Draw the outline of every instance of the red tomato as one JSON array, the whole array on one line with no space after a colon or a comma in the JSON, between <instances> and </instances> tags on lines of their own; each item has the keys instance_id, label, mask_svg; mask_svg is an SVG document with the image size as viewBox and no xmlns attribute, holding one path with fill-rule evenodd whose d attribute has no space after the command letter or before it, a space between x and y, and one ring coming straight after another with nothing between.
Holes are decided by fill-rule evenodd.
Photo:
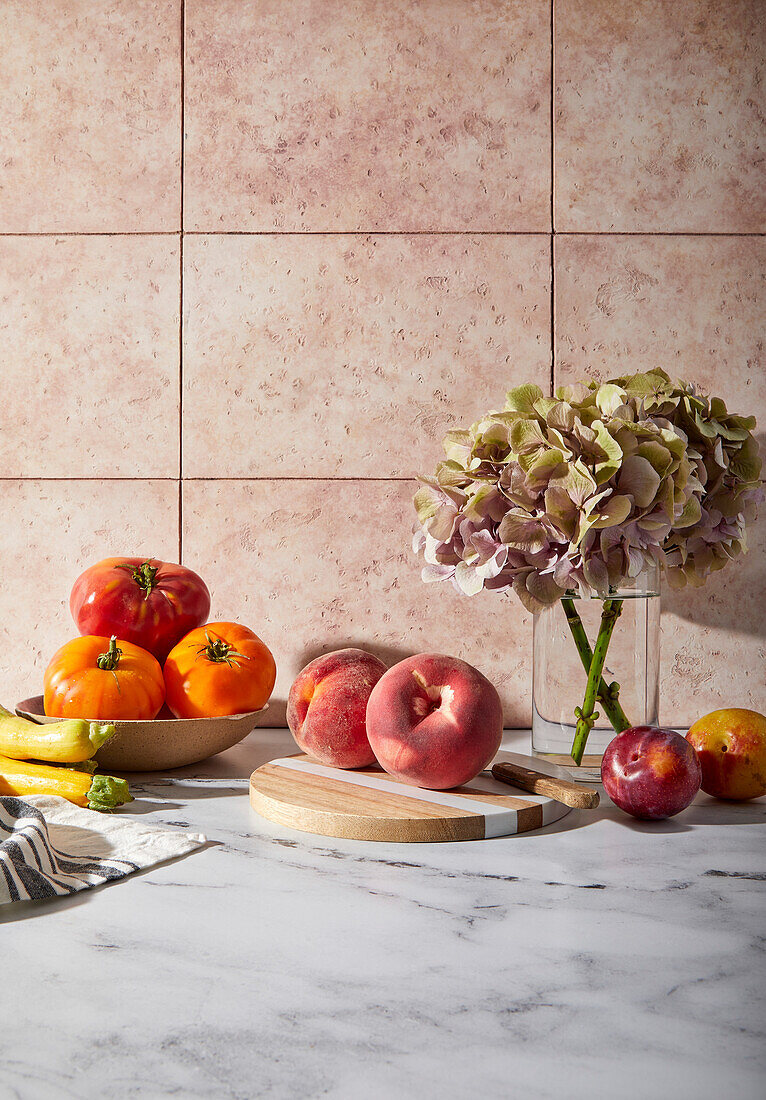
<instances>
[{"instance_id":1,"label":"red tomato","mask_svg":"<svg viewBox=\"0 0 766 1100\"><path fill-rule=\"evenodd\" d=\"M125 557L105 559L86 570L75 582L70 598L70 610L79 631L82 635L115 636L148 650L162 663L176 643L190 631L206 621L210 608L210 595L206 585L196 573L182 566L157 560Z\"/></svg>"}]
</instances>

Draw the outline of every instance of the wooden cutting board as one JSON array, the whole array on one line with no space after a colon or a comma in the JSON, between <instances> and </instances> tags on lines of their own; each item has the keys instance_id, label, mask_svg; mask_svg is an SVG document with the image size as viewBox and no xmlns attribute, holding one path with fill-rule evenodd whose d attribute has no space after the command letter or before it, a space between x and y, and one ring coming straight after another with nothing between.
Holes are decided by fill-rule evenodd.
<instances>
[{"instance_id":1,"label":"wooden cutting board","mask_svg":"<svg viewBox=\"0 0 766 1100\"><path fill-rule=\"evenodd\" d=\"M430 791L398 782L377 766L350 771L322 766L303 753L269 762L252 773L250 781L250 804L264 818L290 828L323 835L372 841L421 842L468 840L512 835L541 828L565 816L570 808L547 796L530 794L494 780L487 770L464 786L446 791ZM492 763L507 760L565 779L570 777L562 768L519 754L501 751Z\"/></svg>"}]
</instances>

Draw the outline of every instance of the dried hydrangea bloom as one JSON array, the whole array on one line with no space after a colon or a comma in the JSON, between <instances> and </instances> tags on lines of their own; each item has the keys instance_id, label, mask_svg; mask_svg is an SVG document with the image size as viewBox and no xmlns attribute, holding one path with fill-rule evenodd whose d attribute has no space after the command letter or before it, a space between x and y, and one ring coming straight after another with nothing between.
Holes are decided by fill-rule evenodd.
<instances>
[{"instance_id":1,"label":"dried hydrangea bloom","mask_svg":"<svg viewBox=\"0 0 766 1100\"><path fill-rule=\"evenodd\" d=\"M702 488L698 495L699 514L694 523L672 531L664 543L666 574L671 587L683 587L686 583L701 587L710 573L720 569L746 549L746 526L756 518L757 505L764 500L758 444L751 433L757 424L755 418L729 413L722 399L701 394L690 384L672 381L663 370L614 380L629 396L641 400L648 415L664 417L687 439L687 452Z\"/></svg>"},{"instance_id":2,"label":"dried hydrangea bloom","mask_svg":"<svg viewBox=\"0 0 766 1100\"><path fill-rule=\"evenodd\" d=\"M606 382L561 387L551 399L534 384L512 389L502 411L491 413L466 430L448 432L443 443L446 457L432 477L424 477L414 499L418 517L414 546L425 557L424 581L448 579L463 593L512 588L532 613L556 602L569 590L603 597L653 562L665 567L672 584L696 583L744 549L744 530L762 496L757 446L751 435L755 420L728 414L722 400L702 398L689 385L673 383L663 371L657 371Z\"/></svg>"}]
</instances>

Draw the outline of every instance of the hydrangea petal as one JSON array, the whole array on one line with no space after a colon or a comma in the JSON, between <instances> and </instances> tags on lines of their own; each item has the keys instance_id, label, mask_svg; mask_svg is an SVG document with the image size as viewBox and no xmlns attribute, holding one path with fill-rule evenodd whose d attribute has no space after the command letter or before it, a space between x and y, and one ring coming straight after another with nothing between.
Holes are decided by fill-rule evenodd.
<instances>
[{"instance_id":1,"label":"hydrangea petal","mask_svg":"<svg viewBox=\"0 0 766 1100\"><path fill-rule=\"evenodd\" d=\"M454 430L446 433L442 445L448 460L452 460L463 465L467 462L471 455L472 443L470 432L466 430Z\"/></svg>"},{"instance_id":2,"label":"hydrangea petal","mask_svg":"<svg viewBox=\"0 0 766 1100\"><path fill-rule=\"evenodd\" d=\"M597 530L618 525L624 522L630 513L632 506L630 498L619 494L614 494L599 507L598 514L592 526Z\"/></svg>"},{"instance_id":3,"label":"hydrangea petal","mask_svg":"<svg viewBox=\"0 0 766 1100\"><path fill-rule=\"evenodd\" d=\"M532 384L525 384L509 391L506 396L506 410L514 412L518 412L531 415L534 411L534 403L543 397L543 393L539 386Z\"/></svg>"},{"instance_id":4,"label":"hydrangea petal","mask_svg":"<svg viewBox=\"0 0 766 1100\"><path fill-rule=\"evenodd\" d=\"M513 452L517 454L536 448L547 443L540 426L536 420L518 420L512 426L510 432L510 441Z\"/></svg>"},{"instance_id":5,"label":"hydrangea petal","mask_svg":"<svg viewBox=\"0 0 766 1100\"><path fill-rule=\"evenodd\" d=\"M621 493L630 495L638 507L642 508L647 507L652 503L661 481L661 477L647 460L638 455L631 455L626 458L621 468L617 481L617 487Z\"/></svg>"},{"instance_id":6,"label":"hydrangea petal","mask_svg":"<svg viewBox=\"0 0 766 1100\"><path fill-rule=\"evenodd\" d=\"M510 512L501 520L498 530L498 536L501 542L509 546L534 553L539 551L546 545L547 535L541 522L533 517L516 514Z\"/></svg>"},{"instance_id":7,"label":"hydrangea petal","mask_svg":"<svg viewBox=\"0 0 766 1100\"><path fill-rule=\"evenodd\" d=\"M455 580L462 592L467 595L476 595L482 590L484 583L483 579L476 569L472 568L467 562L461 561L456 567L454 572Z\"/></svg>"},{"instance_id":8,"label":"hydrangea petal","mask_svg":"<svg viewBox=\"0 0 766 1100\"><path fill-rule=\"evenodd\" d=\"M600 385L595 395L596 404L600 412L604 415L611 415L619 408L623 406L627 395L625 390L613 383Z\"/></svg>"},{"instance_id":9,"label":"hydrangea petal","mask_svg":"<svg viewBox=\"0 0 766 1100\"><path fill-rule=\"evenodd\" d=\"M600 485L605 483L619 470L623 457L623 452L617 440L613 438L601 420L595 420L592 426L595 436L596 443L604 457L598 460L595 465L595 482Z\"/></svg>"},{"instance_id":10,"label":"hydrangea petal","mask_svg":"<svg viewBox=\"0 0 766 1100\"><path fill-rule=\"evenodd\" d=\"M552 574L538 574L533 572L528 574L526 578L526 589L532 598L544 606L550 606L562 597L563 593Z\"/></svg>"},{"instance_id":11,"label":"hydrangea petal","mask_svg":"<svg viewBox=\"0 0 766 1100\"><path fill-rule=\"evenodd\" d=\"M414 500L418 518L425 530L436 539L446 541L451 538L456 526L458 517L458 502L445 491L431 484L425 484L416 492Z\"/></svg>"}]
</instances>

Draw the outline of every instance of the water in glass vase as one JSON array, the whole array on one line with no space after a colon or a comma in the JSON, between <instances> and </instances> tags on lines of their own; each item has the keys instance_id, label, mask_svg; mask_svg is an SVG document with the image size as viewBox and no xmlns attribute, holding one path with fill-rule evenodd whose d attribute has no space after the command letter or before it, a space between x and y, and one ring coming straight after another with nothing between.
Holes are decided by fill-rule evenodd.
<instances>
[{"instance_id":1,"label":"water in glass vase","mask_svg":"<svg viewBox=\"0 0 766 1100\"><path fill-rule=\"evenodd\" d=\"M620 613L609 642L600 688L604 691L616 682L620 691L604 706L603 694L596 702L597 720L590 731L581 765L577 766L571 756L577 724L575 709L583 705L587 682L587 648L592 652L597 640L605 602L598 597L582 599L574 594L535 616L533 638L533 714L532 745L534 754L570 768L574 779L589 783L600 779L601 756L616 733L610 718L628 725L658 724L660 611L658 570L652 567L609 593L611 601L621 600ZM574 637L579 635L579 648Z\"/></svg>"}]
</instances>

